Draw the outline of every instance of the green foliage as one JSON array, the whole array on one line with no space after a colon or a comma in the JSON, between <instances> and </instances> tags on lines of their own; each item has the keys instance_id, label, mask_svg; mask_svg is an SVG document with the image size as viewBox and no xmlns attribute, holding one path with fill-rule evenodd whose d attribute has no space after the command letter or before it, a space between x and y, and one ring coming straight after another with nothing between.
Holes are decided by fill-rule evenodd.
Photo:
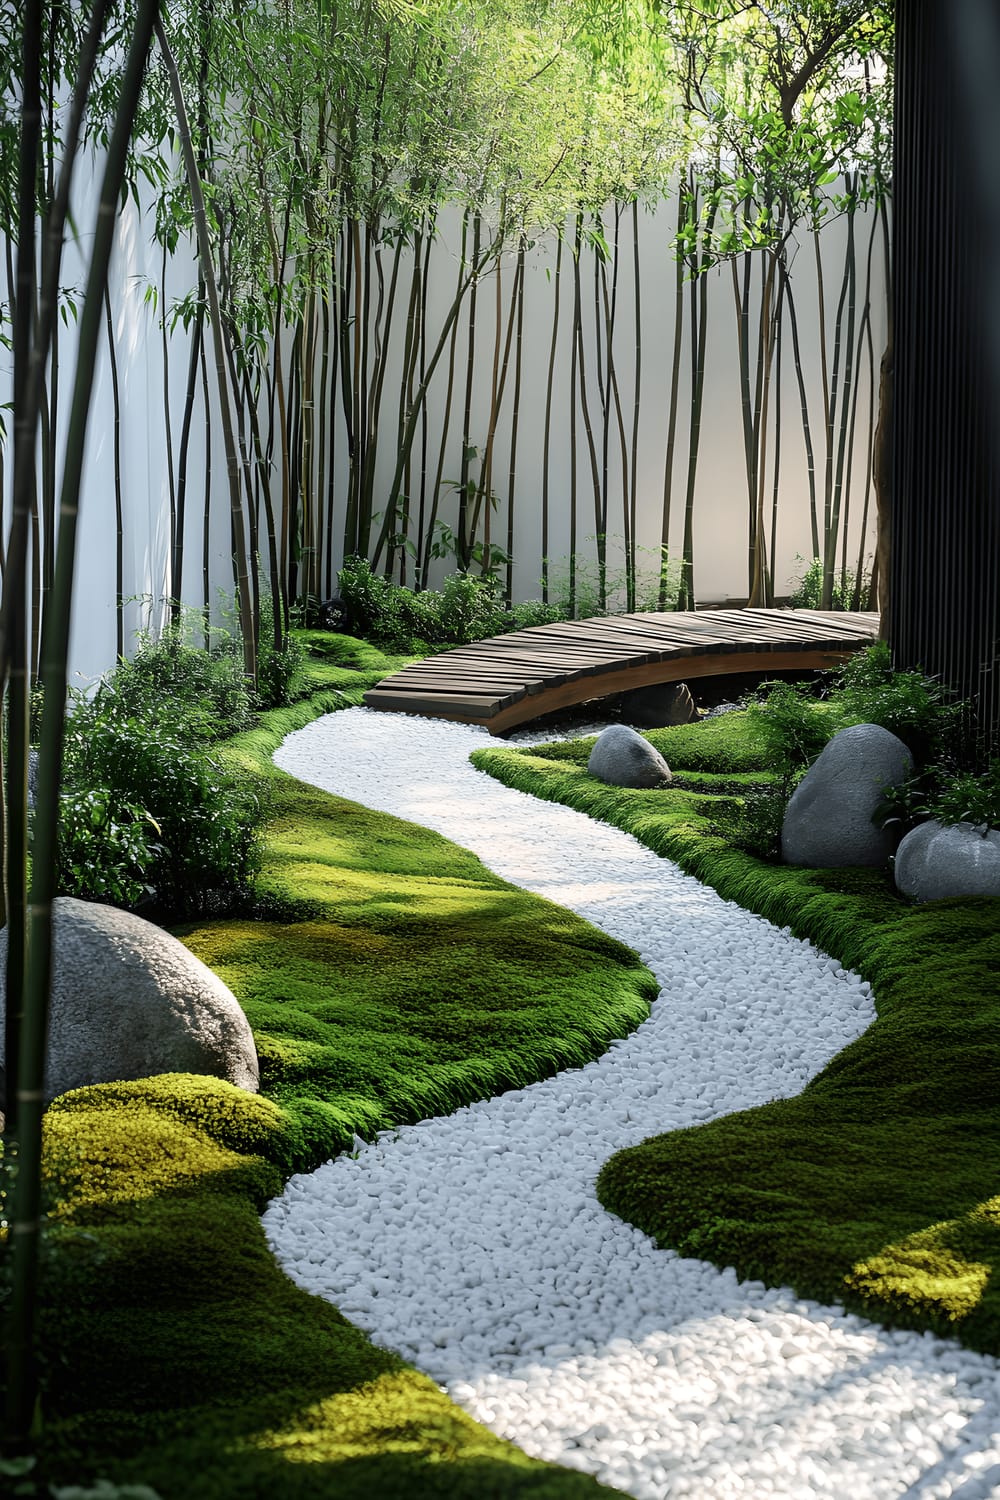
<instances>
[{"instance_id":1,"label":"green foliage","mask_svg":"<svg viewBox=\"0 0 1000 1500\"><path fill-rule=\"evenodd\" d=\"M966 752L968 705L954 700L938 679L916 671L897 671L892 668L889 647L885 641L879 641L869 648L854 655L839 672L835 697L844 723L868 722L880 725L903 739L920 763L959 757Z\"/></svg>"},{"instance_id":2,"label":"green foliage","mask_svg":"<svg viewBox=\"0 0 1000 1500\"><path fill-rule=\"evenodd\" d=\"M1000 830L1000 757L993 757L982 773L965 772L948 779L942 774L936 794L929 799L927 809L930 816L944 824L968 822L985 831L991 828Z\"/></svg>"},{"instance_id":3,"label":"green foliage","mask_svg":"<svg viewBox=\"0 0 1000 1500\"><path fill-rule=\"evenodd\" d=\"M413 591L375 573L367 559L355 557L346 560L338 576L338 590L347 608L351 630L387 650L420 654L429 649L446 649L554 618L554 613L536 600L509 609L501 595L499 582L491 574L454 573L443 581L441 590Z\"/></svg>"},{"instance_id":4,"label":"green foliage","mask_svg":"<svg viewBox=\"0 0 1000 1500\"><path fill-rule=\"evenodd\" d=\"M426 622L431 632L426 638L434 644L464 644L500 633L511 628L499 581L491 575L479 576L468 573L451 574L443 581L440 593L426 592L418 597L426 611Z\"/></svg>"},{"instance_id":5,"label":"green foliage","mask_svg":"<svg viewBox=\"0 0 1000 1500\"><path fill-rule=\"evenodd\" d=\"M284 633L280 649L275 649L273 632L274 624L274 602L270 591L266 590L261 593L257 661L257 679L255 707L264 711L290 704L299 696L303 681L306 653L301 641L291 633Z\"/></svg>"},{"instance_id":6,"label":"green foliage","mask_svg":"<svg viewBox=\"0 0 1000 1500\"><path fill-rule=\"evenodd\" d=\"M877 813L877 820L884 826L895 823L909 827L929 817L945 825L967 822L985 833L991 829L1000 829L1000 757L993 757L982 771L957 771L953 765L931 765L888 789Z\"/></svg>"},{"instance_id":7,"label":"green foliage","mask_svg":"<svg viewBox=\"0 0 1000 1500\"><path fill-rule=\"evenodd\" d=\"M247 900L260 859L259 829L264 813L259 789L193 740L192 721L181 710L173 724L170 700L162 700L142 718L127 716L113 684L89 701L78 699L67 716L60 840L60 890L92 899L109 899L117 888L123 906L147 905L176 918L240 905Z\"/></svg>"},{"instance_id":8,"label":"green foliage","mask_svg":"<svg viewBox=\"0 0 1000 1500\"><path fill-rule=\"evenodd\" d=\"M789 785L815 758L834 734L850 724L865 723L878 724L902 739L921 766L937 761L953 765L967 752L967 705L953 700L938 680L916 671L894 671L886 642L881 641L853 655L844 666L814 685L778 680L764 683L746 703L748 719L757 739L768 747L769 763Z\"/></svg>"},{"instance_id":9,"label":"green foliage","mask_svg":"<svg viewBox=\"0 0 1000 1500\"><path fill-rule=\"evenodd\" d=\"M162 830L145 808L106 787L78 787L61 793L60 801L57 886L59 893L133 909L155 897L155 888L150 879L162 846L156 841Z\"/></svg>"},{"instance_id":10,"label":"green foliage","mask_svg":"<svg viewBox=\"0 0 1000 1500\"><path fill-rule=\"evenodd\" d=\"M243 674L240 648L228 638L210 650L188 643L189 626L169 627L158 637L142 632L133 658L120 660L114 671L100 682L94 700L104 718L151 720L167 716L175 733L193 742L223 739L247 729L253 721L253 702Z\"/></svg>"},{"instance_id":11,"label":"green foliage","mask_svg":"<svg viewBox=\"0 0 1000 1500\"><path fill-rule=\"evenodd\" d=\"M822 608L823 562L821 558L812 558L801 577L794 581L793 590L788 599L788 606L794 608L806 608L818 610ZM830 608L836 611L849 611L864 606L855 603L855 595L861 602L867 598L869 586L869 576L863 576L859 584L855 572L846 567L835 574ZM806 560L798 553L797 561L801 563Z\"/></svg>"},{"instance_id":12,"label":"green foliage","mask_svg":"<svg viewBox=\"0 0 1000 1500\"><path fill-rule=\"evenodd\" d=\"M550 601L557 619L585 619L627 612L630 608L629 570L620 538L607 538L611 546L603 561L580 554L547 562L546 580ZM654 548L634 547L633 609L639 612L675 608L680 586L681 564L668 559L665 548Z\"/></svg>"},{"instance_id":13,"label":"green foliage","mask_svg":"<svg viewBox=\"0 0 1000 1500\"><path fill-rule=\"evenodd\" d=\"M809 765L844 721L833 704L818 702L809 685L776 680L762 685L746 705L748 722L758 741L766 746L770 763L777 769L786 785Z\"/></svg>"}]
</instances>

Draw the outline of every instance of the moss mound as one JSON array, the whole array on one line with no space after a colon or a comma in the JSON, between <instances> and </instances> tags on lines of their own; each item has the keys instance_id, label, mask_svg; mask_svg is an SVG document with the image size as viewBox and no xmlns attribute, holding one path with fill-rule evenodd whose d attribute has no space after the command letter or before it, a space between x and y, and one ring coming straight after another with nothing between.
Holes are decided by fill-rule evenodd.
<instances>
[{"instance_id":1,"label":"moss mound","mask_svg":"<svg viewBox=\"0 0 1000 1500\"><path fill-rule=\"evenodd\" d=\"M946 1333L974 1348L1000 1354L1000 1222L996 1163L1000 1128L1000 900L954 900L915 908L898 897L886 872L863 870L802 870L767 864L724 841L712 816L719 798L737 794L733 779L765 772L763 757L739 713L702 724L648 733L683 785L647 793L608 788L585 774L590 741L518 751L490 747L473 753L475 764L512 786L577 808L626 830L733 900L814 942L873 982L879 1017L865 1035L842 1052L798 1097L654 1138L609 1160L597 1187L604 1204L669 1247L736 1269L741 1276L791 1286L801 1295L846 1306L882 1322Z\"/></svg>"},{"instance_id":2,"label":"moss mound","mask_svg":"<svg viewBox=\"0 0 1000 1500\"><path fill-rule=\"evenodd\" d=\"M280 1186L289 1148L288 1125L279 1106L217 1080L166 1074L151 1080L77 1090L56 1101L46 1115L46 1157L51 1219L45 1258L45 1477L65 1484L111 1474L116 1482L148 1484L166 1500L250 1500L263 1494L367 1500L370 1495L438 1496L461 1500L481 1495L550 1497L557 1500L607 1493L596 1481L534 1461L488 1432L451 1403L436 1384L369 1340L330 1305L295 1288L278 1268L267 1248L257 1214Z\"/></svg>"},{"instance_id":3,"label":"moss mound","mask_svg":"<svg viewBox=\"0 0 1000 1500\"><path fill-rule=\"evenodd\" d=\"M210 1078L176 1075L74 1091L55 1102L46 1114L45 1164L48 1225L42 1286L44 1435L39 1476L46 1482L146 1483L167 1500L250 1500L264 1494L366 1500L375 1495L471 1500L497 1495L567 1500L609 1491L585 1476L532 1460L467 1417L428 1379L372 1343L328 1304L295 1288L273 1262L257 1216L291 1171L309 1168L381 1128L433 1114L587 1061L644 1019L656 984L632 952L558 907L504 884L471 855L434 834L303 786L273 766L270 753L289 732L350 701L397 664L359 641L323 636L324 657L309 666L312 698L269 714L222 753L268 786L273 814L255 914L178 930L184 941L229 983L247 1010L261 1053L263 1094L254 1096Z\"/></svg>"}]
</instances>

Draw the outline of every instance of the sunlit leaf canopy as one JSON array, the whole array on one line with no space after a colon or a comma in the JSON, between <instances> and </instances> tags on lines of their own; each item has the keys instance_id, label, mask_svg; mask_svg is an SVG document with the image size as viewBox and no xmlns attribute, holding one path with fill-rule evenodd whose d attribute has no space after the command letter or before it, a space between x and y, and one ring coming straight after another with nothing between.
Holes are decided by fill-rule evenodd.
<instances>
[{"instance_id":1,"label":"sunlit leaf canopy","mask_svg":"<svg viewBox=\"0 0 1000 1500\"><path fill-rule=\"evenodd\" d=\"M346 222L361 222L381 237L415 233L447 202L470 207L504 244L557 227L579 212L591 217L612 201L656 203L687 170L703 183L702 210L715 201L714 246L723 255L775 241L800 221L815 222L831 210L829 187L847 169L860 196L882 193L888 178L892 4L812 0L806 5L719 0L290 0L170 0L166 20L190 93L210 197L230 256L230 275L251 302L276 296L273 271L279 258L309 280L311 255L328 245ZM189 217L183 184L168 187L172 117L165 79L153 64L131 178L156 185L158 234L172 248ZM54 8L49 132L59 136L59 100L72 73L87 5ZM89 125L92 139L103 139L116 94L120 28L112 25ZM16 156L16 113L10 110L0 133L0 199L9 224ZM2 62L8 100L17 102L17 21L12 18ZM295 304L295 284L281 294Z\"/></svg>"}]
</instances>

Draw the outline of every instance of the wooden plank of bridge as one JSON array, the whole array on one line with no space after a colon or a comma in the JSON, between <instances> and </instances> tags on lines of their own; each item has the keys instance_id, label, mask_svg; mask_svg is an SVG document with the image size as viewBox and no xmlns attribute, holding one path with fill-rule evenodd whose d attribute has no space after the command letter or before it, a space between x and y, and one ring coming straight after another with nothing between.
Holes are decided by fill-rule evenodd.
<instances>
[{"instance_id":1,"label":"wooden plank of bridge","mask_svg":"<svg viewBox=\"0 0 1000 1500\"><path fill-rule=\"evenodd\" d=\"M500 735L543 714L636 687L705 676L762 671L777 673L833 666L877 638L878 616L872 613L763 609L738 609L691 612L646 612L537 626L461 647L400 669L364 695L365 704L379 710L414 713L481 725Z\"/></svg>"}]
</instances>

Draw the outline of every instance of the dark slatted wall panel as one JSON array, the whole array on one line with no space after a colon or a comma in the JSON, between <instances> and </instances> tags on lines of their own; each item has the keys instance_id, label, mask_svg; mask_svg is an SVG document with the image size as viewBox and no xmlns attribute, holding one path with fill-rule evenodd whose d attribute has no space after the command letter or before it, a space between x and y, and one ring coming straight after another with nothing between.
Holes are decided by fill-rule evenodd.
<instances>
[{"instance_id":1,"label":"dark slatted wall panel","mask_svg":"<svg viewBox=\"0 0 1000 1500\"><path fill-rule=\"evenodd\" d=\"M1000 463L1000 340L994 341L994 315L1000 304L1000 257L994 226L998 180L995 162L1000 136L1000 54L1000 9L993 0L897 0L896 117L894 180L895 276L895 423L890 606L890 633L896 665L929 670L978 703L979 721L996 739L1000 728Z\"/></svg>"}]
</instances>

